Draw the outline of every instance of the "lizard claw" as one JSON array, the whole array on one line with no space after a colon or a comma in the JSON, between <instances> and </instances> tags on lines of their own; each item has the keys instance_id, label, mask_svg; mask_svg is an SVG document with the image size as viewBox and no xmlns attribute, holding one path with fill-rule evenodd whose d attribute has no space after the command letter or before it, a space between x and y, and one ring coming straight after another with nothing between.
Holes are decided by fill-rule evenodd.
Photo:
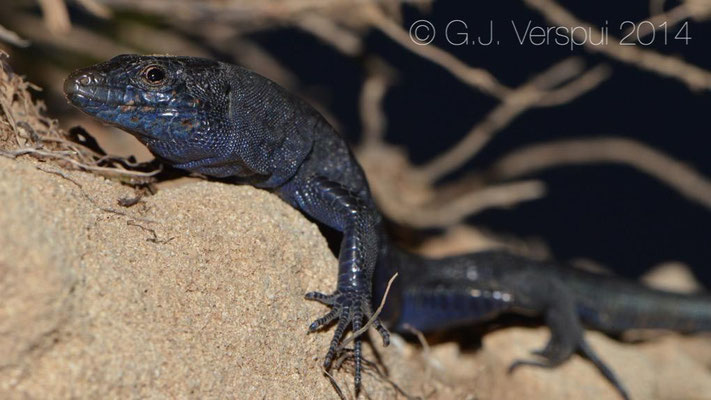
<instances>
[{"instance_id":1,"label":"lizard claw","mask_svg":"<svg viewBox=\"0 0 711 400\"><path fill-rule=\"evenodd\" d=\"M333 307L328 313L314 321L309 325L309 331L310 333L320 329L329 324L339 316L337 310Z\"/></svg>"},{"instance_id":2,"label":"lizard claw","mask_svg":"<svg viewBox=\"0 0 711 400\"><path fill-rule=\"evenodd\" d=\"M371 318L372 314L370 303L367 295L354 292L336 290L335 294L327 295L317 292L306 293L306 299L316 301L333 307L328 313L311 323L309 327L309 332L313 332L322 328L338 318L338 322L335 331L324 360L323 367L328 370L337 354L341 349L341 340L346 330L350 327L354 333L362 328L365 321ZM362 357L362 340L360 336L353 339L354 343L353 355L355 362L355 385L357 394L361 383ZM377 318L372 324L380 334L386 347L389 343L389 332Z\"/></svg>"}]
</instances>

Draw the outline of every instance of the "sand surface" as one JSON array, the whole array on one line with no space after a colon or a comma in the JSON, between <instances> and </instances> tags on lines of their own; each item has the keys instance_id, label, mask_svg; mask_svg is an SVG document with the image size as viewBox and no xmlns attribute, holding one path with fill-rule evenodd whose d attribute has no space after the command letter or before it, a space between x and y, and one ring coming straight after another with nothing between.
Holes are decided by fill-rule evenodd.
<instances>
[{"instance_id":1,"label":"sand surface","mask_svg":"<svg viewBox=\"0 0 711 400\"><path fill-rule=\"evenodd\" d=\"M136 195L132 188L88 173L64 170L55 165L24 158L13 160L0 157L0 355L0 399L108 399L339 398L320 366L332 332L306 334L308 324L327 310L324 306L303 300L303 294L309 290L331 291L335 282L336 261L316 226L272 194L254 188L194 180L165 188L128 209L117 204L118 199ZM548 336L545 328L507 328L485 336L480 351L462 351L454 341L434 345L428 351L395 335L392 346L384 350L374 334L373 343L389 379L412 396L434 399L569 399L617 399L617 395L591 364L577 356L561 367L553 370L521 369L509 376L505 369L510 362L543 345ZM711 337L666 335L640 344L621 343L594 332L587 333L591 343L625 383L635 399L711 399ZM391 383L368 367L361 398L396 398L400 396ZM352 365L347 362L333 377L350 398ZM368 344L367 359L376 360Z\"/></svg>"}]
</instances>

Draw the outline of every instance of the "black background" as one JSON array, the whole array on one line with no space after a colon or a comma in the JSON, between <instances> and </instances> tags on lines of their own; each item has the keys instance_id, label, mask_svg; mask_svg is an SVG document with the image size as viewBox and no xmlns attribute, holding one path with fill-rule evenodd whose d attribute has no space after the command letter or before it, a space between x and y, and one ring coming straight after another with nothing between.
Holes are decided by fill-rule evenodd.
<instances>
[{"instance_id":1,"label":"black background","mask_svg":"<svg viewBox=\"0 0 711 400\"><path fill-rule=\"evenodd\" d=\"M470 65L486 68L507 86L516 86L569 55L581 55L590 67L604 61L613 67L613 75L597 89L562 107L533 109L517 118L462 170L482 169L515 148L538 142L575 137L618 136L637 139L695 167L702 175L711 176L709 117L711 110L711 93L693 92L678 80L663 77L577 48L572 51L566 46L519 45L511 25L513 21L521 31L530 20L533 25L548 26L538 14L519 2L467 2L451 0L436 1L430 14L406 6L404 29L420 18L430 20L440 33L433 42ZM686 262L706 287L711 287L711 215L708 210L648 176L626 165L599 165L557 167L535 175L547 183L549 192L544 199L523 204L511 210L491 210L471 218L470 222L497 232L544 239L557 259L588 258L596 261L625 276L636 277L658 263L671 260ZM451 146L496 105L496 100L468 87L440 67L409 52L375 29L366 36L367 53L380 56L397 69L400 77L384 99L388 118L387 141L407 147L414 163L422 163ZM251 35L298 75L307 91L312 91L336 116L346 137L356 143L361 128L356 106L365 70L360 60L346 57L304 32L294 29L278 29ZM561 3L581 20L596 24L607 24L610 36L621 37L620 24L626 20L638 22L649 17L648 1L614 1L586 2L566 1ZM660 33L650 47L664 54L677 56L706 69L711 69L711 23L691 22L688 27L689 43L672 39L681 25L669 30L666 46ZM454 19L466 21L470 35L487 37L491 20L500 46L452 46L441 33L448 22ZM677 4L668 1L667 9Z\"/></svg>"}]
</instances>

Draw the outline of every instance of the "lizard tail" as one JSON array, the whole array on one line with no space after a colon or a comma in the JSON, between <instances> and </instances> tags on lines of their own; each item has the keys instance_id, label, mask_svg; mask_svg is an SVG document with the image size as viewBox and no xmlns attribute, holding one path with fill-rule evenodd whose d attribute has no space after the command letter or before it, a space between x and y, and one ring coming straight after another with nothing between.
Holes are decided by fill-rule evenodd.
<instances>
[{"instance_id":1,"label":"lizard tail","mask_svg":"<svg viewBox=\"0 0 711 400\"><path fill-rule=\"evenodd\" d=\"M382 282L386 282L395 270L400 272L386 300L382 318L393 330L401 332L414 328L423 332L446 329L491 319L511 308L513 299L512 295L500 287L490 284L492 281L483 276L478 280L473 275L484 272L481 268L476 270L471 268L472 260L470 255L440 259L427 259L389 246L385 255L381 253L382 264L376 269L374 297L378 303L384 290Z\"/></svg>"},{"instance_id":2,"label":"lizard tail","mask_svg":"<svg viewBox=\"0 0 711 400\"><path fill-rule=\"evenodd\" d=\"M587 326L607 332L615 333L630 329L666 329L686 333L711 331L711 296L704 294L682 294L653 289L636 283L579 271L570 271L564 278L574 293L579 316Z\"/></svg>"}]
</instances>

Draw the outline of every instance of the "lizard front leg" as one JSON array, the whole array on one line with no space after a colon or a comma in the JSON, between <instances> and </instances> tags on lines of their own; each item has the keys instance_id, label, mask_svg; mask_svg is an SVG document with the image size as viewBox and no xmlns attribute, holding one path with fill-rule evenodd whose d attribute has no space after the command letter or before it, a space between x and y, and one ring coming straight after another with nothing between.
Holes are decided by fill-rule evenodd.
<instances>
[{"instance_id":1,"label":"lizard front leg","mask_svg":"<svg viewBox=\"0 0 711 400\"><path fill-rule=\"evenodd\" d=\"M350 326L353 332L358 331L372 316L372 279L378 254L379 238L377 232L380 217L373 207L368 207L358 195L350 191L342 185L320 177L314 177L305 180L293 191L293 195L301 209L316 219L343 233L339 257L337 288L332 294L314 292L306 293L306 299L315 300L332 307L331 311L311 324L308 329L313 332L338 319L337 327L324 361L324 366L327 370L335 357L345 330ZM355 384L357 393L361 380L361 338L356 338L354 344L355 374ZM373 324L382 337L385 345L389 345L389 333L377 318Z\"/></svg>"}]
</instances>

